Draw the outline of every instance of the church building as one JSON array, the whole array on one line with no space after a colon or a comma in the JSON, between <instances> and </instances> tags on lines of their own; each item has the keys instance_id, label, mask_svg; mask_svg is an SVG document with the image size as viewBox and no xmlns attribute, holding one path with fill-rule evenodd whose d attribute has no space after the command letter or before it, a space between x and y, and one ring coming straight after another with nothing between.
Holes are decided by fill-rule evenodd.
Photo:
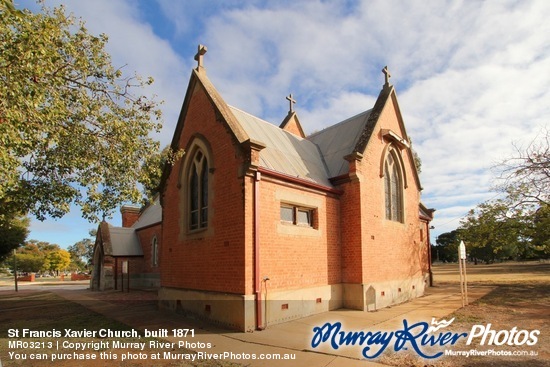
<instances>
[{"instance_id":1,"label":"church building","mask_svg":"<svg viewBox=\"0 0 550 367\"><path fill-rule=\"evenodd\" d=\"M159 302L161 307L188 314L243 331L261 329L269 325L339 308L371 311L422 296L429 281L429 224L434 213L420 203L421 185L394 87L390 83L388 70L384 68L385 82L374 105L364 112L307 136L292 105L294 101L289 95L290 111L280 124L272 124L227 104L207 76L203 60L207 48L200 45L196 58L198 65L192 72L171 146L173 150L184 150L184 157L165 169L161 185L162 227Z\"/></svg>"},{"instance_id":2,"label":"church building","mask_svg":"<svg viewBox=\"0 0 550 367\"><path fill-rule=\"evenodd\" d=\"M155 289L160 287L159 251L162 229L162 212L158 198L151 203L142 208L126 205L121 208L122 220L122 227L116 227L103 220L97 230L92 261L93 269L90 285L91 290L117 290L126 291L130 289Z\"/></svg>"}]
</instances>

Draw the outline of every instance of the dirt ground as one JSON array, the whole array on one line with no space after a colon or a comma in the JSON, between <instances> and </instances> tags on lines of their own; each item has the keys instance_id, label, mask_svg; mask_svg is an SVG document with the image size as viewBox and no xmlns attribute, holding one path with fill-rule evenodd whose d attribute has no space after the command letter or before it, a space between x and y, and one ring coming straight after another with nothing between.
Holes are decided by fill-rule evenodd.
<instances>
[{"instance_id":1,"label":"dirt ground","mask_svg":"<svg viewBox=\"0 0 550 367\"><path fill-rule=\"evenodd\" d=\"M497 346L479 345L481 337L475 345L466 346L464 340L451 348L456 351L468 351L472 349L479 351L490 351L531 352L537 356L446 356L433 360L422 359L411 353L398 353L385 356L380 362L394 366L429 367L445 367L460 366L483 367L487 366L510 367L522 366L529 367L550 366L550 263L530 262L532 263L510 263L479 265L468 264L467 269L468 282L472 285L492 285L496 288L483 298L451 314L446 320L456 318L448 330L455 332L469 332L474 325L490 326L490 330L504 330L511 331L515 326L518 330L539 330L538 341L535 346L514 346L507 345ZM433 266L435 286L439 284L460 282L458 264L443 264Z\"/></svg>"}]
</instances>

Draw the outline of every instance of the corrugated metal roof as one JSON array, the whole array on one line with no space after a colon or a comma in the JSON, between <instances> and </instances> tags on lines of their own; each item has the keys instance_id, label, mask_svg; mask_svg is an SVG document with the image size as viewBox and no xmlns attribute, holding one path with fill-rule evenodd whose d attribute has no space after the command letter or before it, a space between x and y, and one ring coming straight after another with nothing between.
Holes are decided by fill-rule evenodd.
<instances>
[{"instance_id":1,"label":"corrugated metal roof","mask_svg":"<svg viewBox=\"0 0 550 367\"><path fill-rule=\"evenodd\" d=\"M130 227L137 229L139 229L162 221L162 208L160 204L160 200L158 196L150 205L146 207L144 211L141 213L139 219Z\"/></svg>"},{"instance_id":2,"label":"corrugated metal roof","mask_svg":"<svg viewBox=\"0 0 550 367\"><path fill-rule=\"evenodd\" d=\"M258 141L264 144L267 147L260 151L260 166L272 170L294 177L308 180L326 186L333 187L328 179L328 172L322 157L321 153L316 145L310 141L297 136L281 129L277 126L249 114L236 108L229 106L232 112L251 139Z\"/></svg>"},{"instance_id":3,"label":"corrugated metal roof","mask_svg":"<svg viewBox=\"0 0 550 367\"><path fill-rule=\"evenodd\" d=\"M115 227L109 226L110 239L112 250L112 256L143 256L143 252L136 233L134 228Z\"/></svg>"},{"instance_id":4,"label":"corrugated metal roof","mask_svg":"<svg viewBox=\"0 0 550 367\"><path fill-rule=\"evenodd\" d=\"M372 110L368 110L359 114L311 135L306 138L316 144L320 149L329 172L329 177L335 177L347 173L349 168L349 164L343 157L352 152L368 120L369 115Z\"/></svg>"}]
</instances>

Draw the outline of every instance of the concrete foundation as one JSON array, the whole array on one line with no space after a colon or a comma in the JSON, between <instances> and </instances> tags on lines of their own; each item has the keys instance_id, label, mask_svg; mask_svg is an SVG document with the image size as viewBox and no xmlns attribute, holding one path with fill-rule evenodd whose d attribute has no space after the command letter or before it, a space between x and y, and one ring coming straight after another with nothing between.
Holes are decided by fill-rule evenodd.
<instances>
[{"instance_id":1,"label":"concrete foundation","mask_svg":"<svg viewBox=\"0 0 550 367\"><path fill-rule=\"evenodd\" d=\"M265 327L337 309L344 308L368 311L373 311L408 301L423 295L428 279L428 274L409 279L361 284L338 284L286 290L269 291L262 293L261 307L262 311L262 319ZM256 304L254 295L242 295L162 287L158 292L159 307L194 318L207 321L225 327L242 331L252 331L256 329Z\"/></svg>"},{"instance_id":2,"label":"concrete foundation","mask_svg":"<svg viewBox=\"0 0 550 367\"><path fill-rule=\"evenodd\" d=\"M360 284L344 284L343 289L344 299L343 303L345 308L368 311L375 311L379 309L409 301L423 295L429 280L429 275L425 274L420 276L406 279Z\"/></svg>"}]
</instances>

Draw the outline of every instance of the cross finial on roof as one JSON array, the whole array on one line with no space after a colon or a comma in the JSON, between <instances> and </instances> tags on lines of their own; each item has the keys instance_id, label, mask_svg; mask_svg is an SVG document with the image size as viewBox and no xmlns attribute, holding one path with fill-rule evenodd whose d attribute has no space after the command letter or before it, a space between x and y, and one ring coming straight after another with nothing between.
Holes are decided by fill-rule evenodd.
<instances>
[{"instance_id":1,"label":"cross finial on roof","mask_svg":"<svg viewBox=\"0 0 550 367\"><path fill-rule=\"evenodd\" d=\"M385 82L384 86L390 86L389 80L391 76L390 72L389 71L387 66L385 66L382 70L385 76Z\"/></svg>"},{"instance_id":2,"label":"cross finial on roof","mask_svg":"<svg viewBox=\"0 0 550 367\"><path fill-rule=\"evenodd\" d=\"M292 98L292 94L288 94L290 95L285 98L289 101L289 113L293 112L293 104L297 103L295 102L297 101Z\"/></svg>"},{"instance_id":3,"label":"cross finial on roof","mask_svg":"<svg viewBox=\"0 0 550 367\"><path fill-rule=\"evenodd\" d=\"M207 51L207 47L201 44L199 44L198 47L198 51L194 58L197 62L197 71L198 71L202 68L204 68L203 63L203 56Z\"/></svg>"}]
</instances>

